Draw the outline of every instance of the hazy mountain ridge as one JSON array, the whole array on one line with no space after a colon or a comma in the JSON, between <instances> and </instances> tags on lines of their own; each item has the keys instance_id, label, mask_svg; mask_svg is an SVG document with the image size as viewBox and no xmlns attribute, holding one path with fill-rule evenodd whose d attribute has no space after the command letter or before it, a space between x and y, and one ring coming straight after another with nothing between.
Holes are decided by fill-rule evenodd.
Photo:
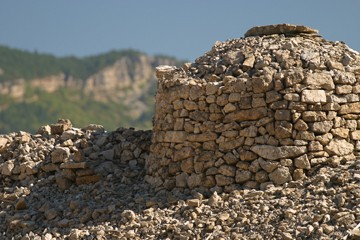
<instances>
[{"instance_id":1,"label":"hazy mountain ridge","mask_svg":"<svg viewBox=\"0 0 360 240\"><path fill-rule=\"evenodd\" d=\"M57 58L51 55L28 52L0 46L0 133L20 130L35 131L41 125L55 121L59 118L70 118L76 125L80 126L91 123L103 124L107 129L114 129L120 126L132 126L140 128L150 128L153 109L153 96L156 90L156 81L154 75L155 67L162 64L179 65L179 61L174 58L165 56L150 56L135 50L113 51L95 56L82 58L68 57Z\"/></svg>"}]
</instances>

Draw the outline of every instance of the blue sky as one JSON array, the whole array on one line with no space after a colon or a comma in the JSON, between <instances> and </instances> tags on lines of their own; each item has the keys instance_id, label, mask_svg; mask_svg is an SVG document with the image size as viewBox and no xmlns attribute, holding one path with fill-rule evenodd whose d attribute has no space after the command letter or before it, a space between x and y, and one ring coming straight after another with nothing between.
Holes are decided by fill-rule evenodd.
<instances>
[{"instance_id":1,"label":"blue sky","mask_svg":"<svg viewBox=\"0 0 360 240\"><path fill-rule=\"evenodd\" d=\"M331 1L327 0L255 0L251 1L219 0L184 0L180 1L164 0L127 0L0 0L0 44L16 48L53 54L59 56L65 56L69 55L82 56L93 55L115 49L133 48L149 54L163 54L193 61L197 57L208 51L217 40L222 41L227 39L241 37L250 28L257 25L264 25L278 23L289 23L305 25L318 29L324 38L334 41L338 40L346 42L350 47L358 51L360 50L360 1L354 0Z\"/></svg>"}]
</instances>

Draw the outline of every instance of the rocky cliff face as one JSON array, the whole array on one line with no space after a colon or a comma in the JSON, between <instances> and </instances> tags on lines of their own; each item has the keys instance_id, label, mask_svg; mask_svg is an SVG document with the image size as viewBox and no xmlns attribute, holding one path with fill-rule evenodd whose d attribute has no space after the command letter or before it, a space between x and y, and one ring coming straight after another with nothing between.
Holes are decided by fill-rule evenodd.
<instances>
[{"instance_id":1,"label":"rocky cliff face","mask_svg":"<svg viewBox=\"0 0 360 240\"><path fill-rule=\"evenodd\" d=\"M93 111L91 118L96 118L96 115L108 116L106 121L110 122L113 121L115 125L103 123L107 128L111 128L121 125L127 125L124 121L136 127L148 125L150 127L153 106L154 102L152 98L156 88L156 83L154 71L155 66L166 64L172 65L176 64L176 60L168 57L157 57L145 55L140 53L121 56L112 63L106 65L83 79L72 75L65 71L40 77L28 79L22 78L0 81L0 99L6 99L0 101L0 112L4 116L0 117L0 132L16 131L19 130L6 125L9 119L5 119L5 115L9 112L17 118L44 118L37 121L36 125L54 119L47 119L42 115L50 110L59 115L58 117L66 117L73 118L77 114L76 110L68 110L68 105L80 106L85 114L78 118L82 120L86 119L90 120L86 113ZM21 107L39 112L36 116L32 117L24 116L18 116L19 107L14 104L29 104ZM59 103L55 106L48 102L50 98L56 98L56 101L61 102L62 112L59 113ZM101 112L92 110L93 105L97 105ZM18 128L29 131L33 131L37 129L24 129L24 125ZM119 109L117 114L118 116L114 118L114 109ZM113 104L108 110L104 109L110 104ZM147 122L138 126L136 122ZM36 107L32 106L37 103ZM32 110L36 108L39 110ZM85 123L81 122L80 125Z\"/></svg>"},{"instance_id":2,"label":"rocky cliff face","mask_svg":"<svg viewBox=\"0 0 360 240\"><path fill-rule=\"evenodd\" d=\"M105 101L111 100L115 101L127 96L135 95L139 96L143 91L147 91L150 86L151 85L155 84L154 71L154 66L165 64L175 64L173 60L157 58L145 55L140 55L134 58L124 57L115 62L113 65L108 66L89 77L85 79L77 79L64 73L60 73L55 75L50 75L45 77L32 79L28 82L30 87L42 90L46 92L51 93L61 88L68 88L81 90L85 94L91 94L96 100ZM15 99L20 100L24 98L26 90L26 85L24 79L18 79L0 83L0 95L8 95Z\"/></svg>"},{"instance_id":3,"label":"rocky cliff face","mask_svg":"<svg viewBox=\"0 0 360 240\"><path fill-rule=\"evenodd\" d=\"M22 99L25 93L25 84L23 79L17 79L17 80L1 83L0 84L0 95L7 95L15 99Z\"/></svg>"}]
</instances>

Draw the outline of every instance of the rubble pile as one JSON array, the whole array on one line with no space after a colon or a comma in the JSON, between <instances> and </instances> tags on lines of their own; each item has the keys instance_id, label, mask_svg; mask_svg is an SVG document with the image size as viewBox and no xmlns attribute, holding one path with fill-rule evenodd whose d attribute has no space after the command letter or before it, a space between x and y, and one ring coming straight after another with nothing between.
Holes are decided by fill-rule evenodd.
<instances>
[{"instance_id":1,"label":"rubble pile","mask_svg":"<svg viewBox=\"0 0 360 240\"><path fill-rule=\"evenodd\" d=\"M84 184L95 183L100 180L103 175L121 168L125 173L121 177L132 177L134 174L138 176L143 169L148 153L151 131L136 131L133 129L125 129L121 128L116 131L109 133L105 132L103 126L92 124L83 129L72 128L71 120L59 120L58 123L41 127L35 136L25 132L14 133L1 137L0 140L3 144L0 153L0 172L5 181L11 185L13 181L17 181L28 184L39 178L47 178L54 175L57 186L62 190L70 189L72 184L80 185Z\"/></svg>"},{"instance_id":2,"label":"rubble pile","mask_svg":"<svg viewBox=\"0 0 360 240\"><path fill-rule=\"evenodd\" d=\"M148 160L148 182L159 188L204 188L229 191L245 186L256 189L263 189L272 184L278 186L293 180L301 180L316 169L326 165L337 167L343 163L354 160L360 154L360 55L342 42L330 42L318 35L316 30L307 27L285 24L253 28L246 33L247 37L215 43L211 50L198 58L195 62L186 64L180 69L169 66L162 66L157 68L159 83L156 101L153 142Z\"/></svg>"}]
</instances>

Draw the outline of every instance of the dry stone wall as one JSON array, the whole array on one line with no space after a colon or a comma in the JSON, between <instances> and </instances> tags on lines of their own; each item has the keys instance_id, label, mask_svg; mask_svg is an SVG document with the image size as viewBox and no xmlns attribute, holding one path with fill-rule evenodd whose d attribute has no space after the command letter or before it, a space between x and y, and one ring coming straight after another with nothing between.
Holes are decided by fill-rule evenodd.
<instances>
[{"instance_id":1,"label":"dry stone wall","mask_svg":"<svg viewBox=\"0 0 360 240\"><path fill-rule=\"evenodd\" d=\"M169 66L161 66L157 68L158 87L151 152L147 162L147 181L156 187L169 189L178 188L219 188L229 190L243 186L254 188L264 188L270 184L281 185L290 181L303 179L321 166L328 165L335 167L347 161L353 161L360 153L360 55L342 42L330 42L318 35L316 30L302 26L283 24L250 29L244 38L229 40L225 42L216 42L210 51L196 59L195 63L187 63L181 68Z\"/></svg>"},{"instance_id":2,"label":"dry stone wall","mask_svg":"<svg viewBox=\"0 0 360 240\"><path fill-rule=\"evenodd\" d=\"M110 175L114 175L124 181L141 175L145 164L145 160L148 156L151 136L151 131L120 128L112 132L106 132L101 125L92 124L82 129L72 127L72 123L68 120L59 120L57 123L40 127L38 133L33 135L26 132L13 133L6 135L0 135L0 179L4 181L5 185L11 186L15 182L19 182L26 185L36 182L40 179L52 179L61 190L70 189L72 185L94 184L101 179Z\"/></svg>"}]
</instances>

